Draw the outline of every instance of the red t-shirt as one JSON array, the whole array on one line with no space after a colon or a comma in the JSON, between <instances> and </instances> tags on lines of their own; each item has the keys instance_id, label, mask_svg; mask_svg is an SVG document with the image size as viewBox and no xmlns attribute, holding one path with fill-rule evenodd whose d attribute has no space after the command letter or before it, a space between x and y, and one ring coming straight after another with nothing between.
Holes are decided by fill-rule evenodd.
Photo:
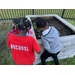
<instances>
[{"instance_id":1,"label":"red t-shirt","mask_svg":"<svg viewBox=\"0 0 75 75\"><path fill-rule=\"evenodd\" d=\"M37 53L38 52L41 50L40 47L36 41L32 36L24 36L22 37L16 36L12 34L10 34L8 38L7 45L7 46L11 48L12 57L16 64L21 65L31 65L35 60L35 56L34 49Z\"/></svg>"}]
</instances>

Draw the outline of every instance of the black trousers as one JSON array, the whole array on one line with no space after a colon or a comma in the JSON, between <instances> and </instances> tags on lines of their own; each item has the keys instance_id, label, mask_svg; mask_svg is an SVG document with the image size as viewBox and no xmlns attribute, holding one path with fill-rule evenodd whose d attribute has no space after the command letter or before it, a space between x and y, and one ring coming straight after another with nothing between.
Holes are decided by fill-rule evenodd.
<instances>
[{"instance_id":1,"label":"black trousers","mask_svg":"<svg viewBox=\"0 0 75 75\"><path fill-rule=\"evenodd\" d=\"M45 65L47 63L45 62L47 58L51 56L53 58L55 65L59 65L58 57L57 56L59 52L55 54L49 53L46 49L41 56L41 61L42 65Z\"/></svg>"}]
</instances>

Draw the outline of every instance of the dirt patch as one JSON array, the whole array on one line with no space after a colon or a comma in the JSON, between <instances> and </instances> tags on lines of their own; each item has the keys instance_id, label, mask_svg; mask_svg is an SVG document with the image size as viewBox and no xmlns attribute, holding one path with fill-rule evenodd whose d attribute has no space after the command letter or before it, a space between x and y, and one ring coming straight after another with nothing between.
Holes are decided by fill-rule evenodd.
<instances>
[{"instance_id":1,"label":"dirt patch","mask_svg":"<svg viewBox=\"0 0 75 75\"><path fill-rule=\"evenodd\" d=\"M69 28L57 19L54 17L52 18L46 18L48 22L49 26L53 26L60 32L60 36L72 35L75 34L75 32L74 32ZM42 38L41 37L41 33L38 28L36 28L34 29L37 40L38 39ZM36 24L36 21L40 18L34 18L36 19L32 19L32 20L33 26L35 22Z\"/></svg>"}]
</instances>

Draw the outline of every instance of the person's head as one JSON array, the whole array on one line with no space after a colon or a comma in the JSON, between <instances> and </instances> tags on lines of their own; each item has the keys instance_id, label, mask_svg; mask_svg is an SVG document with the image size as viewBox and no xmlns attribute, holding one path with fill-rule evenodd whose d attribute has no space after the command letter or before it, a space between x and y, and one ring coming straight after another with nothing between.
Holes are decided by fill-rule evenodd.
<instances>
[{"instance_id":1,"label":"person's head","mask_svg":"<svg viewBox=\"0 0 75 75\"><path fill-rule=\"evenodd\" d=\"M28 31L31 27L31 23L28 19L27 21L27 18L23 18L19 20L21 21L18 23L18 30L22 32L26 32L24 33L28 32Z\"/></svg>"},{"instance_id":2,"label":"person's head","mask_svg":"<svg viewBox=\"0 0 75 75\"><path fill-rule=\"evenodd\" d=\"M36 23L37 28L42 31L43 31L48 28L48 24L47 19L41 18L40 17Z\"/></svg>"},{"instance_id":3,"label":"person's head","mask_svg":"<svg viewBox=\"0 0 75 75\"><path fill-rule=\"evenodd\" d=\"M14 18L13 21L13 25L14 25L18 24L19 20L18 18Z\"/></svg>"}]
</instances>

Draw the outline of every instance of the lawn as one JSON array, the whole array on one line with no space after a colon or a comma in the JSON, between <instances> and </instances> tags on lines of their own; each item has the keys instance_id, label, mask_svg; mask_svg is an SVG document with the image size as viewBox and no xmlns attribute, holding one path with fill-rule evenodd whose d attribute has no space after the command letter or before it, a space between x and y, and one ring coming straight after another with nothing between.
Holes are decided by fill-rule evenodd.
<instances>
[{"instance_id":1,"label":"lawn","mask_svg":"<svg viewBox=\"0 0 75 75\"><path fill-rule=\"evenodd\" d=\"M75 20L68 19L64 19L73 25L75 26Z\"/></svg>"},{"instance_id":2,"label":"lawn","mask_svg":"<svg viewBox=\"0 0 75 75\"><path fill-rule=\"evenodd\" d=\"M75 65L75 56L73 57L64 59L60 59L59 62L60 65ZM55 65L53 59L52 61L46 62L46 65ZM41 65L41 63L37 64L40 65Z\"/></svg>"},{"instance_id":3,"label":"lawn","mask_svg":"<svg viewBox=\"0 0 75 75\"><path fill-rule=\"evenodd\" d=\"M11 20L7 21L1 21L0 24L0 65L3 65L10 64L8 65L15 64L13 60L12 59L11 52L10 48L7 47L7 32L12 29L13 25L12 26L12 21Z\"/></svg>"},{"instance_id":4,"label":"lawn","mask_svg":"<svg viewBox=\"0 0 75 75\"><path fill-rule=\"evenodd\" d=\"M4 21L0 21L0 65L16 65L12 58L11 51L12 50L8 47L7 46L7 38L8 38L6 34L7 34L8 31L12 29L13 25L12 24L12 20L2 20ZM0 15L1 13L0 19L4 18L2 19L11 18L25 17L25 15L26 15L30 14L28 15L33 14L32 11L31 10L33 9L29 9L28 11L28 8L26 12L24 9L16 9L15 10L13 9L14 10L10 9L5 10L7 9L4 10L0 9ZM45 13L49 14L52 13L53 14L57 14L61 16L63 9L48 9L48 12L47 9L42 9L40 10L41 9L35 10L37 9L33 10L36 12L34 14L36 15L37 14L41 14L39 15L43 14L47 14ZM68 58L59 60L60 65L75 65L75 57L71 57L73 58ZM66 19L68 22L75 26L75 20L67 19ZM54 61L49 61L51 62L46 62L47 65L54 65ZM74 12L72 15L73 17L75 14ZM64 17L68 15L66 14L64 14ZM68 10L66 10L66 13L68 13ZM41 63L37 64L40 65L41 65ZM38 12L39 10L39 13Z\"/></svg>"}]
</instances>

